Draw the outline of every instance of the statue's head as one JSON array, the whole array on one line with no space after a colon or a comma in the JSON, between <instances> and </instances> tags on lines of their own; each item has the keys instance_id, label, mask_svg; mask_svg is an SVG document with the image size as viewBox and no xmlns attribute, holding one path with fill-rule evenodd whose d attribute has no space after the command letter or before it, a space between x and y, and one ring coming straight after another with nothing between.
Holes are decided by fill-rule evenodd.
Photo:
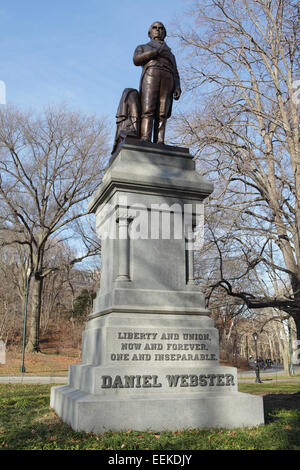
<instances>
[{"instance_id":1,"label":"statue's head","mask_svg":"<svg viewBox=\"0 0 300 470\"><path fill-rule=\"evenodd\" d=\"M148 35L151 39L155 39L164 40L164 39L167 35L166 29L164 25L160 22L155 21L157 22L152 23L148 31Z\"/></svg>"}]
</instances>

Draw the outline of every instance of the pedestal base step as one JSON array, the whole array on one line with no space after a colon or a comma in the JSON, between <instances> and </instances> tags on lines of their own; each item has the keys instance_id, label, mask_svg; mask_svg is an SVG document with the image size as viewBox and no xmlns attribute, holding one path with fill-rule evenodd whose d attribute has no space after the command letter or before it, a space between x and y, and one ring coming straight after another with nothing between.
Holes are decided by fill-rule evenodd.
<instances>
[{"instance_id":1,"label":"pedestal base step","mask_svg":"<svg viewBox=\"0 0 300 470\"><path fill-rule=\"evenodd\" d=\"M154 398L146 394L142 396L134 394L130 397L121 398L117 391L114 396L106 397L100 397L82 392L67 385L51 388L51 406L61 418L65 422L71 426L74 430L98 433L127 430L146 431L161 431L166 430L173 431L186 429L213 428L226 428L251 427L264 424L263 397L237 392L220 394L208 393L182 395L156 394Z\"/></svg>"}]
</instances>

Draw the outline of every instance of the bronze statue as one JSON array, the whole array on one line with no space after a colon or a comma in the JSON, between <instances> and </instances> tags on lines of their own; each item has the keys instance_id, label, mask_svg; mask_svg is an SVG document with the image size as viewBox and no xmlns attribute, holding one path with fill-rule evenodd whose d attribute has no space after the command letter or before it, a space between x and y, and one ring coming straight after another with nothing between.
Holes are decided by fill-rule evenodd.
<instances>
[{"instance_id":1,"label":"bronze statue","mask_svg":"<svg viewBox=\"0 0 300 470\"><path fill-rule=\"evenodd\" d=\"M166 121L171 115L173 98L177 101L181 96L180 81L175 58L170 49L167 45L164 40L167 34L164 25L160 22L155 22L149 28L148 35L151 40L147 44L138 46L135 50L133 60L135 65L144 67L143 68L140 84L141 124L141 133L140 138L145 141L151 141L152 131L153 129L153 142L158 143L164 143Z\"/></svg>"}]
</instances>

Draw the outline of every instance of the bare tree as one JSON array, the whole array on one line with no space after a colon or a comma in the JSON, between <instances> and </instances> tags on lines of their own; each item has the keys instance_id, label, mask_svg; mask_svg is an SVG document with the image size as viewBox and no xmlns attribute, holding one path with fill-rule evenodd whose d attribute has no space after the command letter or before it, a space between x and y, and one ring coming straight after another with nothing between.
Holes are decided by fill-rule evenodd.
<instances>
[{"instance_id":1,"label":"bare tree","mask_svg":"<svg viewBox=\"0 0 300 470\"><path fill-rule=\"evenodd\" d=\"M24 307L24 279L22 269L20 269L20 260L19 253L16 246L9 246L0 248L0 274L1 278L0 291L0 338L6 343L12 342L16 336L16 333L20 333L21 329L22 311Z\"/></svg>"},{"instance_id":2,"label":"bare tree","mask_svg":"<svg viewBox=\"0 0 300 470\"><path fill-rule=\"evenodd\" d=\"M21 245L27 250L28 260L32 275L31 325L27 347L27 351L38 351L41 302L43 281L48 274L61 267L54 258L46 255L53 245L49 240L66 241L72 236L73 225L77 220L88 217L87 201L101 181L107 150L108 131L104 120L98 120L92 116L86 116L78 112L73 112L63 107L47 109L41 116L25 113L13 107L8 107L0 111L0 230L9 234L9 243ZM86 244L86 248L68 262L72 265L89 255L95 253L95 246Z\"/></svg>"},{"instance_id":3,"label":"bare tree","mask_svg":"<svg viewBox=\"0 0 300 470\"><path fill-rule=\"evenodd\" d=\"M189 65L186 70L185 83L197 105L189 114L177 116L174 128L178 130L175 139L193 148L199 162L199 169L215 181L215 190L209 202L209 211L214 214L214 229L211 233L211 241L219 258L219 273L213 288L219 287L251 308L275 307L288 313L294 318L300 340L300 167L299 114L294 93L294 76L299 66L300 13L298 2L290 0L204 0L193 4L192 15L194 25L179 33L180 41L189 53ZM241 280L255 269L263 282L268 271L272 273L273 281L264 294L255 286L246 291L241 288ZM234 259L238 262L241 271L232 278L227 277L225 262Z\"/></svg>"}]
</instances>

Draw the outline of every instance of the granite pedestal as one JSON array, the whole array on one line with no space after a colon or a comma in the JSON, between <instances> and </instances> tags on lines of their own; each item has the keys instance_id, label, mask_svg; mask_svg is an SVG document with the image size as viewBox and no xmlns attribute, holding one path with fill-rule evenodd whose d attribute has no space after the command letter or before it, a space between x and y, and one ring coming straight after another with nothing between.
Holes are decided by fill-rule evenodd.
<instances>
[{"instance_id":1,"label":"granite pedestal","mask_svg":"<svg viewBox=\"0 0 300 470\"><path fill-rule=\"evenodd\" d=\"M193 263L194 229L203 222L203 201L213 190L213 186L195 171L195 164L188 150L161 145L145 144L128 138L116 151L107 169L101 186L90 203L90 210L96 213L97 230L102 240L102 262L100 287L83 335L82 363L69 367L69 385L51 388L51 405L62 419L76 430L99 432L114 430L172 430L211 427L229 428L264 424L263 398L237 392L237 369L219 365L218 333L209 317L200 287L194 282Z\"/></svg>"}]
</instances>

